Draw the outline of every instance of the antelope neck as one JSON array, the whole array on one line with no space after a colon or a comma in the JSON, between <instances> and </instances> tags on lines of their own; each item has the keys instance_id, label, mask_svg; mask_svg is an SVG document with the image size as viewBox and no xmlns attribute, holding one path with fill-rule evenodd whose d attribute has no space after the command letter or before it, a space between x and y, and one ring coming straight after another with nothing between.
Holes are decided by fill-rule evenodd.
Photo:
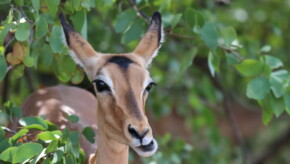
<instances>
[{"instance_id":1,"label":"antelope neck","mask_svg":"<svg viewBox=\"0 0 290 164\"><path fill-rule=\"evenodd\" d=\"M98 147L95 157L96 155L96 164L128 164L128 157L129 147L126 145L120 143L110 138L104 134L103 134L101 130L98 136Z\"/></svg>"}]
</instances>

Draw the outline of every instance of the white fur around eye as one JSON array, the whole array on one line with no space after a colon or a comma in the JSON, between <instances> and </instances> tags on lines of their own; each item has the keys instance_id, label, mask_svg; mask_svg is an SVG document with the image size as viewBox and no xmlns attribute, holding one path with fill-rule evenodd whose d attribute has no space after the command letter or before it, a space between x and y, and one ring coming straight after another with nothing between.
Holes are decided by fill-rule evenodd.
<instances>
[{"instance_id":1,"label":"white fur around eye","mask_svg":"<svg viewBox=\"0 0 290 164\"><path fill-rule=\"evenodd\" d=\"M105 71L104 70L102 75L99 75L95 78L103 81L110 87L112 93L114 93L114 88L112 80L110 79L108 75L105 75Z\"/></svg>"},{"instance_id":2,"label":"white fur around eye","mask_svg":"<svg viewBox=\"0 0 290 164\"><path fill-rule=\"evenodd\" d=\"M150 83L154 81L148 76L147 77L144 81L143 86L143 90L145 90Z\"/></svg>"}]
</instances>

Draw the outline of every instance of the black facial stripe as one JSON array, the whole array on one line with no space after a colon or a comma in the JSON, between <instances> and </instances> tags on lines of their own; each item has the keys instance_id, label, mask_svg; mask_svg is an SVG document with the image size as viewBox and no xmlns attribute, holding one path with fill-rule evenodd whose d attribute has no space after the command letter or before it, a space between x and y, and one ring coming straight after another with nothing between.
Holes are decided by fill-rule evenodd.
<instances>
[{"instance_id":1,"label":"black facial stripe","mask_svg":"<svg viewBox=\"0 0 290 164\"><path fill-rule=\"evenodd\" d=\"M141 109L138 106L136 98L135 99L134 94L131 89L126 93L126 102L127 100L129 110L133 110L132 111L138 119L141 119L142 118L142 114L140 112Z\"/></svg>"},{"instance_id":2,"label":"black facial stripe","mask_svg":"<svg viewBox=\"0 0 290 164\"><path fill-rule=\"evenodd\" d=\"M117 64L118 65L122 68L127 69L131 63L134 63L132 60L126 57L122 56L115 56L111 58L108 60L108 62Z\"/></svg>"}]
</instances>

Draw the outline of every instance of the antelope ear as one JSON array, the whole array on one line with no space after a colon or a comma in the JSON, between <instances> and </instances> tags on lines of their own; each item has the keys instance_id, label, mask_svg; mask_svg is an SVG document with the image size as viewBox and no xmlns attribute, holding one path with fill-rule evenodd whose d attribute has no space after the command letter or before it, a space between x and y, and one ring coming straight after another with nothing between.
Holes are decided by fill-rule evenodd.
<instances>
[{"instance_id":1,"label":"antelope ear","mask_svg":"<svg viewBox=\"0 0 290 164\"><path fill-rule=\"evenodd\" d=\"M86 72L89 76L90 78L90 73L94 63L98 57L99 55L87 41L78 33L71 27L65 19L62 13L61 15L60 13L59 18L60 20L62 25L65 36L65 39L67 44L69 48L69 53L75 62L85 69Z\"/></svg>"},{"instance_id":2,"label":"antelope ear","mask_svg":"<svg viewBox=\"0 0 290 164\"><path fill-rule=\"evenodd\" d=\"M152 17L149 28L145 35L142 39L137 46L134 51L135 54L143 58L145 62L146 67L150 64L153 58L157 55L158 51L161 46L161 42L163 41L163 37L162 20L161 15L159 12L155 12Z\"/></svg>"}]
</instances>

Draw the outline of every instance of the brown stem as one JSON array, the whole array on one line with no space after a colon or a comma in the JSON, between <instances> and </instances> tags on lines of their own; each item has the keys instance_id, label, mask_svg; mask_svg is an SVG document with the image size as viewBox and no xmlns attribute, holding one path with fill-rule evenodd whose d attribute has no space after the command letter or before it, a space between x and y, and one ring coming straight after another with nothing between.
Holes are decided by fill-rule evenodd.
<instances>
[{"instance_id":1,"label":"brown stem","mask_svg":"<svg viewBox=\"0 0 290 164\"><path fill-rule=\"evenodd\" d=\"M129 0L130 3L135 11L137 12L138 16L142 17L147 24L149 24L150 23L149 18L144 12L139 9L135 1L136 0Z\"/></svg>"}]
</instances>

